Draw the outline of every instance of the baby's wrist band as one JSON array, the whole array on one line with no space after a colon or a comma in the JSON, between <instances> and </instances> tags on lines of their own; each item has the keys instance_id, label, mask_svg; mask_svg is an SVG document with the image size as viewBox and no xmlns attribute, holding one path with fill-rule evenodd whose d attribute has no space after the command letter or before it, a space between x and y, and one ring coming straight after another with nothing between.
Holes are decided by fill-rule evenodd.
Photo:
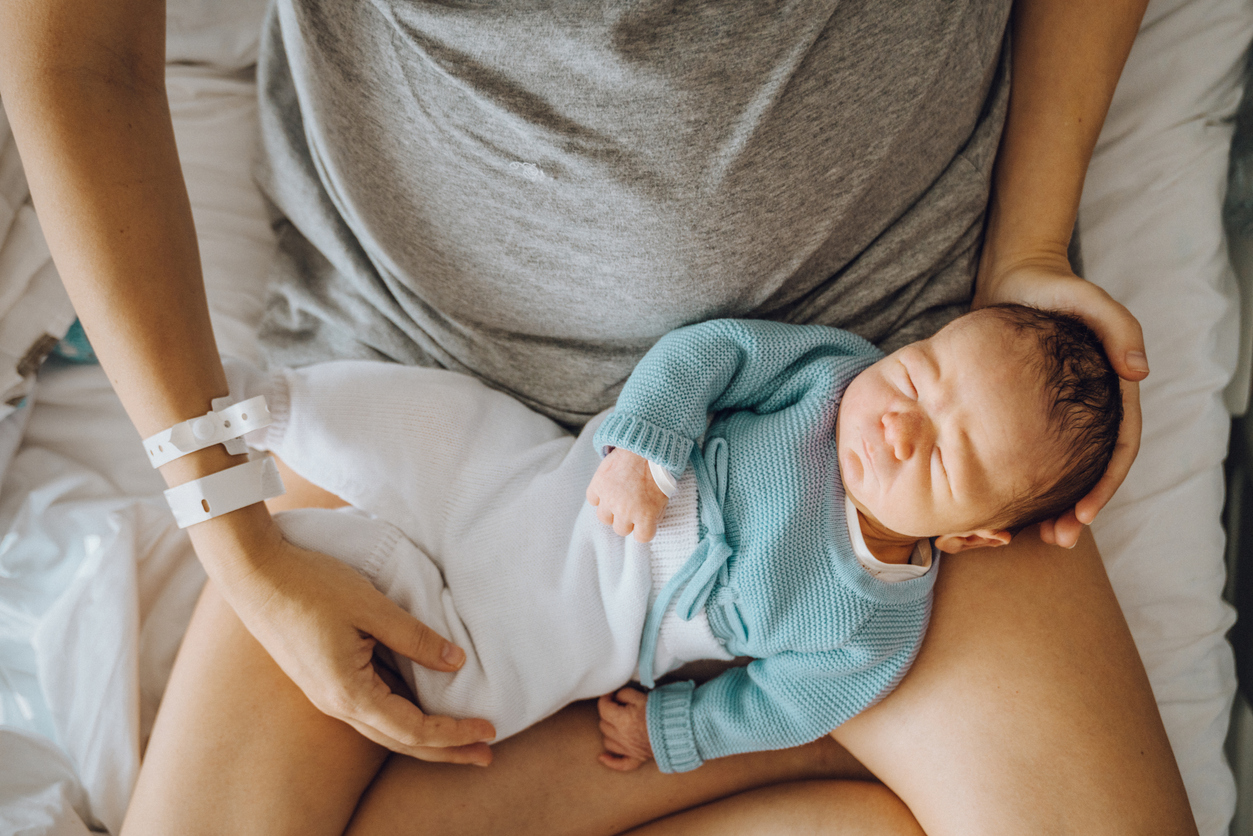
<instances>
[{"instance_id":1,"label":"baby's wrist band","mask_svg":"<svg viewBox=\"0 0 1253 836\"><path fill-rule=\"evenodd\" d=\"M651 460L648 460L649 470L654 482L658 488L667 498L671 498L677 489L678 482L674 475L668 470L659 464Z\"/></svg>"},{"instance_id":2,"label":"baby's wrist band","mask_svg":"<svg viewBox=\"0 0 1253 836\"><path fill-rule=\"evenodd\" d=\"M163 491L179 528L184 528L283 494L285 490L273 458L265 457L223 470Z\"/></svg>"},{"instance_id":3,"label":"baby's wrist band","mask_svg":"<svg viewBox=\"0 0 1253 836\"><path fill-rule=\"evenodd\" d=\"M230 397L216 398L211 403L211 411L202 416L177 424L144 440L144 446L152 466L156 468L190 453L221 443L231 455L246 454L246 447L241 437L249 432L269 426L273 421L264 396L258 396L229 406Z\"/></svg>"}]
</instances>

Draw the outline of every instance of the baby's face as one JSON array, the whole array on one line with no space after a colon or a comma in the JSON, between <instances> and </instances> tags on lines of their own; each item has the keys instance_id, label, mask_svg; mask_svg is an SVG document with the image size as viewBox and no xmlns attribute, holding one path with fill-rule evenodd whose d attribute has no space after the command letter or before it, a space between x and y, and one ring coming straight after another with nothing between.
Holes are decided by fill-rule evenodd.
<instances>
[{"instance_id":1,"label":"baby's face","mask_svg":"<svg viewBox=\"0 0 1253 836\"><path fill-rule=\"evenodd\" d=\"M1042 386L1025 361L1026 338L1016 335L994 315L975 313L955 321L928 340L910 344L873 365L854 379L842 398L837 419L838 455L845 489L861 512L892 532L914 538L963 533L1004 525L995 518L1011 498L1039 486L1048 475L1058 447L1048 430Z\"/></svg>"}]
</instances>

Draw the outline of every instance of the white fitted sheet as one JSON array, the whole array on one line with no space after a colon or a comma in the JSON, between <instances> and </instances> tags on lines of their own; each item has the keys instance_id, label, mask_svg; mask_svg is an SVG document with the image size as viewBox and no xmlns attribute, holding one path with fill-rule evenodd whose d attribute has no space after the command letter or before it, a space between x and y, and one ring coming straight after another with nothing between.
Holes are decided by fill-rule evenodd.
<instances>
[{"instance_id":1,"label":"white fitted sheet","mask_svg":"<svg viewBox=\"0 0 1253 836\"><path fill-rule=\"evenodd\" d=\"M1240 326L1220 218L1230 131L1245 47L1253 36L1253 0L1153 0L1124 75L1089 172L1079 219L1086 274L1129 306L1143 323L1153 373L1141 390L1146 422L1142 451L1130 478L1093 527L1110 575L1145 663L1203 836L1223 834L1234 805L1234 788L1221 749L1236 678L1225 635L1234 615L1219 597L1223 583L1222 472L1229 422L1221 396L1233 370ZM22 446L0 485L0 777L0 832L85 833L84 820L117 831L136 774L138 757L204 573L159 500L160 481L148 466L134 432L98 367L50 367L42 374ZM236 70L256 41L213 16L213 33L172 45L194 59L207 49L215 66L170 66L169 89L178 140L195 213L217 339L223 352L256 358L253 332L273 243L262 203L249 177L256 117L252 81Z\"/></svg>"}]
</instances>

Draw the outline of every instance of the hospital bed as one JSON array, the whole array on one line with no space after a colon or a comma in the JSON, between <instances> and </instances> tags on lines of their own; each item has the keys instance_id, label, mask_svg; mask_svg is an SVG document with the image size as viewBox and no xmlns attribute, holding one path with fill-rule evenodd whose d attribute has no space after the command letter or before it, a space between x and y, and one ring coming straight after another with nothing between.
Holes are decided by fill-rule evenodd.
<instances>
[{"instance_id":1,"label":"hospital bed","mask_svg":"<svg viewBox=\"0 0 1253 836\"><path fill-rule=\"evenodd\" d=\"M1221 218L1232 126L1253 28L1253 0L1152 0L1091 163L1079 214L1083 272L1126 304L1144 325L1152 374L1142 387L1144 442L1131 476L1092 528L1145 664L1203 836L1227 833L1237 804L1237 786L1223 752L1237 684L1233 653L1226 636L1236 614L1224 600L1224 471L1232 414L1247 407L1250 368L1235 369L1253 342L1253 305L1242 315ZM74 834L119 828L161 694L204 574L160 497L161 484L99 366L54 359L47 360L22 404L0 424L0 833ZM253 332L273 244L263 204L248 174L255 149L256 104L252 71L263 0L169 0L168 86L177 137L195 215L216 336L223 352L256 359ZM7 284L28 281L47 257L41 241L23 243L0 227L0 302ZM1253 793L1253 717L1244 706L1229 748L1241 764L1245 800ZM14 175L12 140L0 121L0 188ZM1240 529L1238 496L1227 512ZM1239 833L1253 833L1245 807Z\"/></svg>"}]
</instances>

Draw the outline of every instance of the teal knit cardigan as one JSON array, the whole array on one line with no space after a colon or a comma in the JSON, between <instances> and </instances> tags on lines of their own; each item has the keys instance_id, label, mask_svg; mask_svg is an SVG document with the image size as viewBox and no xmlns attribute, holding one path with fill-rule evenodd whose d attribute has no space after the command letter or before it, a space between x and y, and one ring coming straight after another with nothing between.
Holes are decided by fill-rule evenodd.
<instances>
[{"instance_id":1,"label":"teal knit cardigan","mask_svg":"<svg viewBox=\"0 0 1253 836\"><path fill-rule=\"evenodd\" d=\"M657 763L665 773L692 770L708 759L742 752L792 747L817 739L886 695L904 675L917 652L928 621L935 569L919 578L888 584L863 570L851 548L834 440L839 397L853 377L883 355L873 345L841 329L745 320L716 320L675 330L656 343L629 377L613 411L594 434L596 448L623 447L680 474L691 463L696 470L701 537L699 546L651 607L641 643L641 677L649 685L660 618L671 602L686 619L705 608L712 631L730 653L755 659L697 687L691 682L672 683L651 691L647 704L648 731Z\"/></svg>"}]
</instances>

